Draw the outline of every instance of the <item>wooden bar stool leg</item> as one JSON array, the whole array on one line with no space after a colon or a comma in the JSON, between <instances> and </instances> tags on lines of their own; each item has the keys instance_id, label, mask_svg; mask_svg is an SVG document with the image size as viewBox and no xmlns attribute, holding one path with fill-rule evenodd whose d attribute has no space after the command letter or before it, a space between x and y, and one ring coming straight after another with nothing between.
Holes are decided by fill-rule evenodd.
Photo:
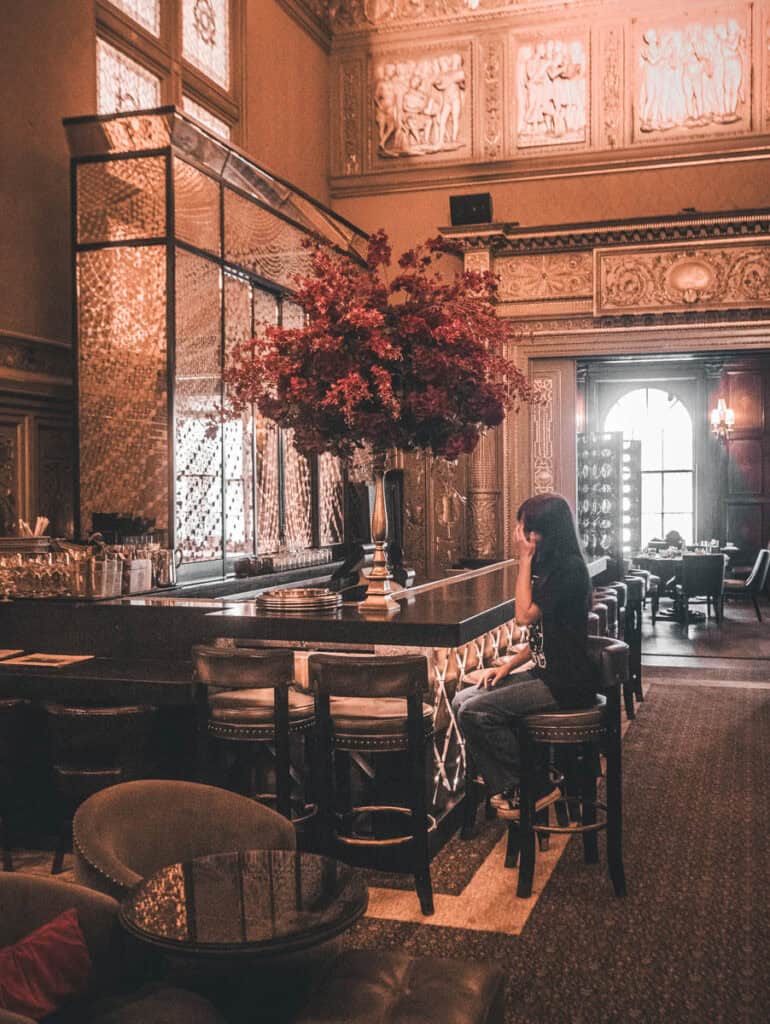
<instances>
[{"instance_id":1,"label":"wooden bar stool leg","mask_svg":"<svg viewBox=\"0 0 770 1024\"><path fill-rule=\"evenodd\" d=\"M478 785L475 780L476 770L467 743L466 745L465 792L464 797L463 820L460 834L460 838L465 840L471 838L475 829L478 801Z\"/></svg>"},{"instance_id":2,"label":"wooden bar stool leg","mask_svg":"<svg viewBox=\"0 0 770 1024\"><path fill-rule=\"evenodd\" d=\"M582 744L582 751L582 802L581 825L585 827L595 824L597 819L596 808L596 763L595 750L591 744ZM599 858L598 849L598 837L596 831L585 831L583 835L584 859L586 863L598 863Z\"/></svg>"},{"instance_id":3,"label":"wooden bar stool leg","mask_svg":"<svg viewBox=\"0 0 770 1024\"><path fill-rule=\"evenodd\" d=\"M275 744L276 754L276 804L278 812L288 819L291 820L291 795L289 723L288 696L288 689L284 686L276 686L274 691Z\"/></svg>"},{"instance_id":4,"label":"wooden bar stool leg","mask_svg":"<svg viewBox=\"0 0 770 1024\"><path fill-rule=\"evenodd\" d=\"M534 746L531 742L525 729L519 728L519 737L521 767L520 790L520 825L519 829L520 859L517 893L518 897L530 897L532 890L535 862L535 834L532 829L534 814L534 802L535 798L533 773L534 761Z\"/></svg>"},{"instance_id":5,"label":"wooden bar stool leg","mask_svg":"<svg viewBox=\"0 0 770 1024\"><path fill-rule=\"evenodd\" d=\"M535 813L535 823L539 826L548 826L549 822L549 809L546 807ZM542 852L548 851L550 847L550 835L546 833L537 832L538 849Z\"/></svg>"},{"instance_id":6,"label":"wooden bar stool leg","mask_svg":"<svg viewBox=\"0 0 770 1024\"><path fill-rule=\"evenodd\" d=\"M423 729L421 699L409 696L408 701L408 713L409 749L411 760L411 774L410 787L412 795L411 807L413 831L413 855L415 886L423 915L428 916L434 914L434 905L430 869L430 862L428 840L428 825L425 777L425 747Z\"/></svg>"},{"instance_id":7,"label":"wooden bar stool leg","mask_svg":"<svg viewBox=\"0 0 770 1024\"><path fill-rule=\"evenodd\" d=\"M511 821L508 826L507 833L507 840L505 860L505 868L515 868L518 864L520 848L519 823L515 821Z\"/></svg>"},{"instance_id":8,"label":"wooden bar stool leg","mask_svg":"<svg viewBox=\"0 0 770 1024\"><path fill-rule=\"evenodd\" d=\"M616 896L626 896L626 885L622 852L622 794L621 747L619 731L613 728L608 738L606 787L607 795L607 852L609 872Z\"/></svg>"}]
</instances>

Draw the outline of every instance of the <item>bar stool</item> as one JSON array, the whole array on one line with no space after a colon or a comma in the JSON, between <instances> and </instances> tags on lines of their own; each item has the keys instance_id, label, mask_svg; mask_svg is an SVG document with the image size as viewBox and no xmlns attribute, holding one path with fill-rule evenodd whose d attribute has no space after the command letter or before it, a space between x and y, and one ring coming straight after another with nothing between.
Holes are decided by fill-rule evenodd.
<instances>
[{"instance_id":1,"label":"bar stool","mask_svg":"<svg viewBox=\"0 0 770 1024\"><path fill-rule=\"evenodd\" d=\"M627 576L624 581L627 589L627 596L625 625L623 638L625 643L629 646L629 674L635 699L640 702L644 700L642 684L642 614L644 591L644 581L639 577Z\"/></svg>"},{"instance_id":2,"label":"bar stool","mask_svg":"<svg viewBox=\"0 0 770 1024\"><path fill-rule=\"evenodd\" d=\"M45 702L51 748L53 783L58 803L57 843L50 874L59 874L62 869L65 849L71 834L71 821L77 807L89 796L116 783L138 779L150 773L149 752L151 736L158 709L150 705L100 706L73 706Z\"/></svg>"},{"instance_id":3,"label":"bar stool","mask_svg":"<svg viewBox=\"0 0 770 1024\"><path fill-rule=\"evenodd\" d=\"M598 635L603 636L607 636L608 626L608 606L604 603L594 599L592 605L591 610L598 619Z\"/></svg>"},{"instance_id":4,"label":"bar stool","mask_svg":"<svg viewBox=\"0 0 770 1024\"><path fill-rule=\"evenodd\" d=\"M616 638L618 634L618 602L615 594L609 587L595 588L593 594L594 601L605 605L607 609L607 620L606 635Z\"/></svg>"},{"instance_id":5,"label":"bar stool","mask_svg":"<svg viewBox=\"0 0 770 1024\"><path fill-rule=\"evenodd\" d=\"M242 647L201 644L193 647L192 655L196 678L207 686L207 734L226 748L231 744L236 755L245 750L253 754L256 748L266 749L275 757L275 792L246 793L261 802L274 803L278 812L296 824L305 823L315 812L315 806L302 797L298 815L293 815L292 794L291 739L296 736L308 739L316 723L313 699L294 686L294 653L291 649Z\"/></svg>"},{"instance_id":6,"label":"bar stool","mask_svg":"<svg viewBox=\"0 0 770 1024\"><path fill-rule=\"evenodd\" d=\"M598 615L593 611L588 611L588 636L596 636L600 635L600 620Z\"/></svg>"},{"instance_id":7,"label":"bar stool","mask_svg":"<svg viewBox=\"0 0 770 1024\"><path fill-rule=\"evenodd\" d=\"M536 713L522 718L517 726L521 761L521 820L509 823L507 866L515 865L517 852L520 860L517 896L531 896L535 862L535 837L559 833L580 833L583 838L585 862L590 864L598 861L597 831L606 829L609 872L616 896L626 895L626 885L622 854L622 799L619 691L628 673L628 648L625 643L604 637L588 637L589 652L599 671L600 691L593 705L584 709ZM543 744L578 746L582 756L580 785L581 821L577 826L549 825L537 816L535 809L535 747ZM606 753L606 803L597 802L596 789L600 749ZM597 810L604 812L598 821Z\"/></svg>"},{"instance_id":8,"label":"bar stool","mask_svg":"<svg viewBox=\"0 0 770 1024\"><path fill-rule=\"evenodd\" d=\"M27 702L21 699L0 699L0 841L2 848L3 871L13 871L12 849L13 845L12 836L14 818L20 807L19 794L21 747L23 740L23 717L28 707Z\"/></svg>"},{"instance_id":9,"label":"bar stool","mask_svg":"<svg viewBox=\"0 0 770 1024\"><path fill-rule=\"evenodd\" d=\"M423 915L431 915L434 909L430 868L429 833L436 829L436 818L427 813L427 794L431 773L425 766L433 730L433 708L421 699L429 689L428 663L423 655L383 656L361 656L338 654L312 654L308 660L308 683L315 696L318 722L318 799L322 852L362 865L379 866L387 858L389 869L412 872ZM353 805L350 797L349 758L340 758L339 754L380 754L399 751L407 754L408 806L390 801ZM360 818L370 816L374 831L380 822L379 834L365 835L360 830ZM407 818L408 829L396 833L385 826L395 818Z\"/></svg>"}]
</instances>

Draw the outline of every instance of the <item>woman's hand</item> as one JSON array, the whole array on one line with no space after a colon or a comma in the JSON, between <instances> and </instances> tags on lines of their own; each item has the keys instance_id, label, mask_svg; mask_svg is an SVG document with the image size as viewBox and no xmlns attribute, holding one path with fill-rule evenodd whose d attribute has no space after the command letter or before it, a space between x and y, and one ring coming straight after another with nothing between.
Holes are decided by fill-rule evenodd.
<instances>
[{"instance_id":1,"label":"woman's hand","mask_svg":"<svg viewBox=\"0 0 770 1024\"><path fill-rule=\"evenodd\" d=\"M522 522L517 522L515 527L514 538L517 548L517 553L520 561L528 560L532 562L536 549L536 541L532 538L532 534L525 534Z\"/></svg>"},{"instance_id":2,"label":"woman's hand","mask_svg":"<svg viewBox=\"0 0 770 1024\"><path fill-rule=\"evenodd\" d=\"M509 673L509 664L504 664L490 670L482 679L479 685L480 688L490 689L496 687Z\"/></svg>"}]
</instances>

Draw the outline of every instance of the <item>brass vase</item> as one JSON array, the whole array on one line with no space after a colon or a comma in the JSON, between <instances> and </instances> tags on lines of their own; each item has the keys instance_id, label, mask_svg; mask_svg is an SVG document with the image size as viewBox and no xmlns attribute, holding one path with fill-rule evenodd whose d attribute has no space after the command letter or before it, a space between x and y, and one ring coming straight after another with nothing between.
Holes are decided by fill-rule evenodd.
<instances>
[{"instance_id":1,"label":"brass vase","mask_svg":"<svg viewBox=\"0 0 770 1024\"><path fill-rule=\"evenodd\" d=\"M375 486L375 493L371 524L371 536L375 546L372 569L369 574L365 600L359 605L359 610L363 615L386 616L400 612L400 605L393 599L394 581L389 570L386 551L388 531L388 522L384 488L386 457L386 451L375 451L373 459L373 470Z\"/></svg>"}]
</instances>

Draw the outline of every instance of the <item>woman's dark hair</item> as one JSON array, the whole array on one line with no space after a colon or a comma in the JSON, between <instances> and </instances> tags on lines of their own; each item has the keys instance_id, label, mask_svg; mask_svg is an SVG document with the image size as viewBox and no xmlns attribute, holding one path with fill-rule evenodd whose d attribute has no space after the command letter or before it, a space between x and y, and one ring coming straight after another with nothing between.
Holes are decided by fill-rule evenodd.
<instances>
[{"instance_id":1,"label":"woman's dark hair","mask_svg":"<svg viewBox=\"0 0 770 1024\"><path fill-rule=\"evenodd\" d=\"M568 557L574 556L583 557L572 512L566 500L560 495L553 493L544 493L529 498L518 508L517 519L522 525L526 533L536 531L542 535L542 539L538 544L532 568L534 573L542 579L546 577Z\"/></svg>"}]
</instances>

